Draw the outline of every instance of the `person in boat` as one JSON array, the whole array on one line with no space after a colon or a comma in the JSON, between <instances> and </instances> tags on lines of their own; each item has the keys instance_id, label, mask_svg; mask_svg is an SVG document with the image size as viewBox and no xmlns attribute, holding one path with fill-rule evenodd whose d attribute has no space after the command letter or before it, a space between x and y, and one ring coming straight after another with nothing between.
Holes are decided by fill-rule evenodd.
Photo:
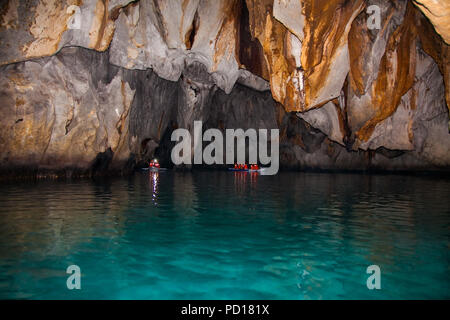
<instances>
[{"instance_id":1,"label":"person in boat","mask_svg":"<svg viewBox=\"0 0 450 320\"><path fill-rule=\"evenodd\" d=\"M157 159L153 159L150 163L150 165L149 163L150 168L160 168L160 164L159 164Z\"/></svg>"}]
</instances>

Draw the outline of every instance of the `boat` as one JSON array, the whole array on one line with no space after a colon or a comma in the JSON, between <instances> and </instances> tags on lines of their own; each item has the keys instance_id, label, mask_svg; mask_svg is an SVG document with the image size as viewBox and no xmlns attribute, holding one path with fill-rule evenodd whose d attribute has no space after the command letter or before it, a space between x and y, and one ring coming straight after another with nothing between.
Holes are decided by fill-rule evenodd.
<instances>
[{"instance_id":1,"label":"boat","mask_svg":"<svg viewBox=\"0 0 450 320\"><path fill-rule=\"evenodd\" d=\"M242 169L228 168L229 171L242 172L248 172L251 170L247 169Z\"/></svg>"},{"instance_id":2,"label":"boat","mask_svg":"<svg viewBox=\"0 0 450 320\"><path fill-rule=\"evenodd\" d=\"M143 168L141 168L141 170L154 172L165 171L168 169L166 168L161 168L159 164L157 159L154 159L149 163L149 167Z\"/></svg>"},{"instance_id":3,"label":"boat","mask_svg":"<svg viewBox=\"0 0 450 320\"><path fill-rule=\"evenodd\" d=\"M164 171L168 170L167 168L163 168L151 167L147 167L146 168L142 168L140 169L144 171L148 171L155 172Z\"/></svg>"},{"instance_id":4,"label":"boat","mask_svg":"<svg viewBox=\"0 0 450 320\"><path fill-rule=\"evenodd\" d=\"M258 173L262 172L265 169L263 168L256 169L242 168L238 168L234 167L236 168L228 168L229 171L239 172L243 172Z\"/></svg>"}]
</instances>

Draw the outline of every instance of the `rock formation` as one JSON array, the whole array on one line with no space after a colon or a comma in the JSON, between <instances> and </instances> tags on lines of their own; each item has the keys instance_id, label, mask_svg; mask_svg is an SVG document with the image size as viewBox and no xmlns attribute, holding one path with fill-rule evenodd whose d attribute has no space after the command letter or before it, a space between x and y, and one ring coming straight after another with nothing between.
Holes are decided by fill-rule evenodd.
<instances>
[{"instance_id":1,"label":"rock formation","mask_svg":"<svg viewBox=\"0 0 450 320\"><path fill-rule=\"evenodd\" d=\"M191 128L194 120L202 120L211 128L280 128L281 166L286 168L413 170L447 170L450 166L449 108L450 104L450 5L445 1L394 0L141 0L137 1L117 0L7 0L0 3L0 98L2 114L0 121L0 170L15 173L21 171L43 174L50 172L67 175L100 173L113 170L126 171L158 154L167 161L171 146L170 133L177 127Z\"/></svg>"}]
</instances>

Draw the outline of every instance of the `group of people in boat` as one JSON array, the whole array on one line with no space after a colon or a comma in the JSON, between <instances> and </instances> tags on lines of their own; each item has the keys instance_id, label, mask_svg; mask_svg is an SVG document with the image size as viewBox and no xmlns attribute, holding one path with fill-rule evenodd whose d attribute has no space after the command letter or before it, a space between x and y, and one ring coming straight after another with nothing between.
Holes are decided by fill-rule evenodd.
<instances>
[{"instance_id":1,"label":"group of people in boat","mask_svg":"<svg viewBox=\"0 0 450 320\"><path fill-rule=\"evenodd\" d=\"M235 162L234 169L239 170L258 170L261 168L256 164L252 164L249 166L246 164L236 164ZM157 159L152 159L154 160L150 161L149 166L151 168L160 168L160 164L159 164Z\"/></svg>"},{"instance_id":2,"label":"group of people in boat","mask_svg":"<svg viewBox=\"0 0 450 320\"><path fill-rule=\"evenodd\" d=\"M157 159L153 159L149 164L149 167L152 168L160 168L160 164L159 164Z\"/></svg>"},{"instance_id":3,"label":"group of people in boat","mask_svg":"<svg viewBox=\"0 0 450 320\"><path fill-rule=\"evenodd\" d=\"M258 165L256 164L251 164L250 167L246 164L235 164L234 167L234 169L239 170L258 170L260 169Z\"/></svg>"}]
</instances>

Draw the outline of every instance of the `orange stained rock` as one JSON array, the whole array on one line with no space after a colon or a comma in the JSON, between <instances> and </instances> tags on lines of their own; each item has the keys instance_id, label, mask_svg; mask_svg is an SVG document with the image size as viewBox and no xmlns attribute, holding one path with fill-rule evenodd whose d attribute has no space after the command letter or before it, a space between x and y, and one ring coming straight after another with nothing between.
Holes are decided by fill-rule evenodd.
<instances>
[{"instance_id":1,"label":"orange stained rock","mask_svg":"<svg viewBox=\"0 0 450 320\"><path fill-rule=\"evenodd\" d=\"M94 15L89 33L89 47L98 51L103 51L107 50L112 40L114 34L115 28L114 22L117 18L121 7L119 6L111 9L111 11L108 10L109 6L109 0L97 0L96 7L94 13Z\"/></svg>"},{"instance_id":2,"label":"orange stained rock","mask_svg":"<svg viewBox=\"0 0 450 320\"><path fill-rule=\"evenodd\" d=\"M239 62L239 54L237 49L238 45L239 16L240 10L240 1L236 0L230 0L223 3L222 11L224 15L224 18L216 39L215 45L214 62L213 71L216 70L218 65L222 59L230 60L234 58Z\"/></svg>"},{"instance_id":3,"label":"orange stained rock","mask_svg":"<svg viewBox=\"0 0 450 320\"><path fill-rule=\"evenodd\" d=\"M66 11L72 5L81 5L81 0L68 0L64 2L53 0L43 0L38 2L37 6L34 13L34 20L29 30L35 39L35 40L21 48L27 58L31 58L52 55L57 51L62 35L67 28L67 24L72 14Z\"/></svg>"},{"instance_id":4,"label":"orange stained rock","mask_svg":"<svg viewBox=\"0 0 450 320\"><path fill-rule=\"evenodd\" d=\"M269 71L269 77L272 95L275 100L283 104L286 111L299 111L303 103L301 94L298 88L298 73L294 61L287 50L288 43L290 39L291 34L284 25L273 17L272 6L272 2L266 0L262 1L250 0L246 1L249 12L249 21L251 33L253 37L258 39L262 46L267 67Z\"/></svg>"},{"instance_id":5,"label":"orange stained rock","mask_svg":"<svg viewBox=\"0 0 450 320\"><path fill-rule=\"evenodd\" d=\"M348 122L347 120L345 106L343 111L339 103L339 99L335 98L337 99L332 100L332 102L335 108L337 114L339 125L339 129L342 135L344 141L344 138L350 135L350 130L348 126Z\"/></svg>"},{"instance_id":6,"label":"orange stained rock","mask_svg":"<svg viewBox=\"0 0 450 320\"><path fill-rule=\"evenodd\" d=\"M416 9L410 4L408 4L403 22L394 32L389 39L387 44L385 53L381 60L377 79L373 84L371 89L372 107L375 111L375 116L368 120L356 134L357 138L362 141L367 141L371 136L374 129L377 124L392 115L396 110L400 102L402 96L407 93L414 83L416 60L416 38L417 34L416 19Z\"/></svg>"},{"instance_id":7,"label":"orange stained rock","mask_svg":"<svg viewBox=\"0 0 450 320\"><path fill-rule=\"evenodd\" d=\"M418 34L423 50L435 60L439 67L441 73L442 73L445 85L446 102L450 112L450 45L446 44L436 32L434 32L433 27L429 20L422 15L421 16L419 21Z\"/></svg>"},{"instance_id":8,"label":"orange stained rock","mask_svg":"<svg viewBox=\"0 0 450 320\"><path fill-rule=\"evenodd\" d=\"M239 28L239 44L237 48L239 60L238 60L240 68L246 69L252 73L268 81L269 81L270 77L266 59L265 58L263 49L261 44L251 31L249 12L247 5L243 2L241 2L241 8Z\"/></svg>"},{"instance_id":9,"label":"orange stained rock","mask_svg":"<svg viewBox=\"0 0 450 320\"><path fill-rule=\"evenodd\" d=\"M19 0L9 0L11 1L7 1L0 5L0 28L10 29L14 29L18 27L19 21L18 6L19 8Z\"/></svg>"},{"instance_id":10,"label":"orange stained rock","mask_svg":"<svg viewBox=\"0 0 450 320\"><path fill-rule=\"evenodd\" d=\"M303 10L305 15L304 38L302 49L301 60L302 67L305 71L305 106L302 110L308 110L318 106L310 104L318 95L329 74L331 65L340 48L347 45L347 35L350 29L350 24L356 16L363 8L363 0L352 1L340 0L308 0L304 2Z\"/></svg>"},{"instance_id":11,"label":"orange stained rock","mask_svg":"<svg viewBox=\"0 0 450 320\"><path fill-rule=\"evenodd\" d=\"M353 90L359 95L365 94L365 87L364 78L367 76L364 71L364 58L365 54L370 48L366 45L361 45L370 41L369 34L366 32L362 32L366 29L366 22L362 19L356 19L353 24L351 29L349 33L349 39L348 43L349 49L349 54L350 68L349 79Z\"/></svg>"},{"instance_id":12,"label":"orange stained rock","mask_svg":"<svg viewBox=\"0 0 450 320\"><path fill-rule=\"evenodd\" d=\"M372 47L366 44L372 42L367 25L367 19L365 16L360 18L356 18L352 24L348 37L349 57L350 65L349 80L353 90L359 95L365 94L369 72L373 72L373 70L368 69L366 64L367 62L366 58L369 58L372 54ZM380 37L386 33L393 16L397 9L393 6L385 19L381 19L381 28L378 32Z\"/></svg>"},{"instance_id":13,"label":"orange stained rock","mask_svg":"<svg viewBox=\"0 0 450 320\"><path fill-rule=\"evenodd\" d=\"M450 46L450 0L413 0L414 4L422 11L431 22L434 26L435 30L439 33L444 41Z\"/></svg>"},{"instance_id":14,"label":"orange stained rock","mask_svg":"<svg viewBox=\"0 0 450 320\"><path fill-rule=\"evenodd\" d=\"M214 39L209 39L214 50L212 71L219 69L221 61L237 61L240 66L269 81L273 98L284 106L286 111L305 111L320 107L335 97L336 89L335 72L341 70L336 65L337 58L342 56L348 45L350 66L349 82L355 92L360 95L369 87L373 101L372 106L375 116L367 121L356 134L360 139L367 140L377 124L394 113L401 98L412 85L415 67L415 44L417 35L424 50L437 62L444 77L447 104L450 108L450 51L448 43L450 36L449 1L415 0L409 3L404 22L391 36L381 62L379 76L370 88L367 73L376 71L365 68L365 60L359 57L370 55L369 47L362 44L369 42L370 33L360 32L365 27L363 19L354 19L364 8L364 0L301 0L303 19L303 38L297 31L297 37L273 16L273 0L232 0L221 2L220 11L223 21ZM21 48L26 59L51 55L57 51L71 15L66 9L71 5L81 5L83 0L39 0L36 5L29 31L35 39ZM93 18L89 30L88 47L102 52L107 49L113 37L115 25L122 3L110 9L111 0L96 0ZM17 0L11 0L1 7L0 27L15 29ZM193 45L196 26L201 18L195 17L191 27L181 16L180 37L188 49ZM182 0L182 12L198 9L195 1ZM138 58L139 49L130 48L126 53L132 60ZM381 32L385 32L390 18L382 20L383 26ZM131 34L132 42L139 48L147 45L138 43ZM419 8L431 22L419 13ZM333 92L328 98L328 87ZM131 2L129 9L138 2ZM242 17L244 10L249 16Z\"/></svg>"},{"instance_id":15,"label":"orange stained rock","mask_svg":"<svg viewBox=\"0 0 450 320\"><path fill-rule=\"evenodd\" d=\"M329 76L330 70L339 50L347 46L347 34L350 29L350 23L363 8L363 1L327 0L303 1L303 12L305 16L304 37L300 56L295 56L292 42L295 36L280 22L273 17L272 9L273 1L263 0L265 1L246 0L249 13L249 22L252 36L258 39L262 45L265 58L269 71L269 77L272 94L275 100L283 104L286 111L304 111L318 107L327 102L317 98L327 81ZM297 65L296 60L301 61L301 66L303 70Z\"/></svg>"}]
</instances>

